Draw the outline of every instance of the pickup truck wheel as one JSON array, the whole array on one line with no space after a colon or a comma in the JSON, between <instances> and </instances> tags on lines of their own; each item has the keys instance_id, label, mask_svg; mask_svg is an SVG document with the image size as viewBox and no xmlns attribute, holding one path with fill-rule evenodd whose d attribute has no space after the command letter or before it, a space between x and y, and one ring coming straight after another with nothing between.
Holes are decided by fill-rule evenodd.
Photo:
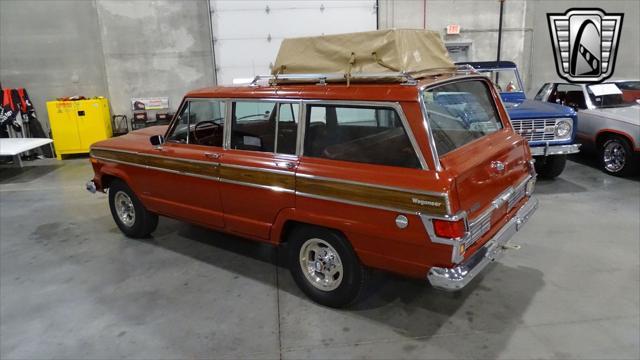
<instances>
[{"instance_id":1,"label":"pickup truck wheel","mask_svg":"<svg viewBox=\"0 0 640 360\"><path fill-rule=\"evenodd\" d=\"M615 136L607 139L602 145L600 149L600 160L602 168L605 173L616 176L627 176L635 171L633 157L633 152L630 145L625 139Z\"/></svg>"},{"instance_id":2,"label":"pickup truck wheel","mask_svg":"<svg viewBox=\"0 0 640 360\"><path fill-rule=\"evenodd\" d=\"M128 237L137 238L147 237L152 232L156 229L158 222L158 216L150 212L145 208L126 183L120 180L114 180L109 187L109 203L111 212L114 219L120 230Z\"/></svg>"},{"instance_id":3,"label":"pickup truck wheel","mask_svg":"<svg viewBox=\"0 0 640 360\"><path fill-rule=\"evenodd\" d=\"M542 178L549 179L553 179L560 175L563 171L566 165L566 155L555 155L553 156L549 156L545 158L536 158L535 167L537 174Z\"/></svg>"},{"instance_id":4,"label":"pickup truck wheel","mask_svg":"<svg viewBox=\"0 0 640 360\"><path fill-rule=\"evenodd\" d=\"M355 252L348 241L341 234L325 229L305 226L294 229L289 238L289 267L292 275L297 284L306 295L314 301L323 305L337 308L346 306L356 301L365 286L367 275L367 270L360 262Z\"/></svg>"}]
</instances>

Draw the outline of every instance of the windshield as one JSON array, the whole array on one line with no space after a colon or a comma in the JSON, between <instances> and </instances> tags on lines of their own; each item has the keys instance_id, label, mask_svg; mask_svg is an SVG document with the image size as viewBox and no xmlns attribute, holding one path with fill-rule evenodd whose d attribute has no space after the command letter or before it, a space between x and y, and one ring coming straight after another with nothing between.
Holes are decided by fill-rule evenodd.
<instances>
[{"instance_id":1,"label":"windshield","mask_svg":"<svg viewBox=\"0 0 640 360\"><path fill-rule=\"evenodd\" d=\"M603 84L598 84L587 86L587 91L593 105L598 108L605 108L620 107L631 106L635 102L630 102L624 99L622 92L615 83L601 83Z\"/></svg>"},{"instance_id":2,"label":"windshield","mask_svg":"<svg viewBox=\"0 0 640 360\"><path fill-rule=\"evenodd\" d=\"M519 79L515 69L494 69L490 70L479 70L480 74L486 76L492 80L497 87L500 92L522 92L523 90L520 85Z\"/></svg>"},{"instance_id":3,"label":"windshield","mask_svg":"<svg viewBox=\"0 0 640 360\"><path fill-rule=\"evenodd\" d=\"M427 112L428 121L438 154L441 156L470 142L501 129L502 125L487 85L484 81L476 80L469 80L445 84L425 90L421 95Z\"/></svg>"}]
</instances>

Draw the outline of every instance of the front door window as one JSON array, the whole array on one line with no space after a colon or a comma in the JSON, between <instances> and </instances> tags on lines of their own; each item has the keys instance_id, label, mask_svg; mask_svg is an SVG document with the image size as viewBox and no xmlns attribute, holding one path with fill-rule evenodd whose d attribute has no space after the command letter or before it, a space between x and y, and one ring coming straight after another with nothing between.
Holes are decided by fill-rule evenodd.
<instances>
[{"instance_id":1,"label":"front door window","mask_svg":"<svg viewBox=\"0 0 640 360\"><path fill-rule=\"evenodd\" d=\"M170 133L166 141L178 143L222 147L224 129L225 103L222 101L206 99L194 99L186 102L183 107Z\"/></svg>"}]
</instances>

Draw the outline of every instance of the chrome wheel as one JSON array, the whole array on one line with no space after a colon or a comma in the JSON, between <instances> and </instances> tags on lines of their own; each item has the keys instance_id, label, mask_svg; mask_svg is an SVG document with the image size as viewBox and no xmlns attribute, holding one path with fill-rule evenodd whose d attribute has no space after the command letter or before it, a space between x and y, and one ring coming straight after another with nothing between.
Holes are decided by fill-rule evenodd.
<instances>
[{"instance_id":1,"label":"chrome wheel","mask_svg":"<svg viewBox=\"0 0 640 360\"><path fill-rule=\"evenodd\" d=\"M344 270L339 254L330 244L323 240L317 238L313 238L304 242L300 250L299 257L299 262L303 273L308 281L316 288L323 291L330 291L335 289L342 283Z\"/></svg>"},{"instance_id":2,"label":"chrome wheel","mask_svg":"<svg viewBox=\"0 0 640 360\"><path fill-rule=\"evenodd\" d=\"M115 209L119 219L125 226L130 227L134 226L135 220L135 209L132 201L129 195L122 191L118 191L115 195L114 200Z\"/></svg>"},{"instance_id":3,"label":"chrome wheel","mask_svg":"<svg viewBox=\"0 0 640 360\"><path fill-rule=\"evenodd\" d=\"M605 146L603 150L603 160L605 169L610 172L615 173L620 171L624 168L626 161L626 152L624 146L620 143L616 141L609 141Z\"/></svg>"}]
</instances>

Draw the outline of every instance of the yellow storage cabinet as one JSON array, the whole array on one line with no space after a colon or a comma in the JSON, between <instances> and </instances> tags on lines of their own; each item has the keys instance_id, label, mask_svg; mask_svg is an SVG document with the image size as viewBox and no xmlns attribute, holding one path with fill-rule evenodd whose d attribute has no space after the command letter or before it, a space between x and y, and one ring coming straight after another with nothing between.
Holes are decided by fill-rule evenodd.
<instances>
[{"instance_id":1,"label":"yellow storage cabinet","mask_svg":"<svg viewBox=\"0 0 640 360\"><path fill-rule=\"evenodd\" d=\"M112 137L112 130L109 106L107 98L97 98L95 99L73 101L51 101L47 102L48 115L53 137L54 145L58 160L62 159L62 156L67 154L88 153L92 143Z\"/></svg>"}]
</instances>

